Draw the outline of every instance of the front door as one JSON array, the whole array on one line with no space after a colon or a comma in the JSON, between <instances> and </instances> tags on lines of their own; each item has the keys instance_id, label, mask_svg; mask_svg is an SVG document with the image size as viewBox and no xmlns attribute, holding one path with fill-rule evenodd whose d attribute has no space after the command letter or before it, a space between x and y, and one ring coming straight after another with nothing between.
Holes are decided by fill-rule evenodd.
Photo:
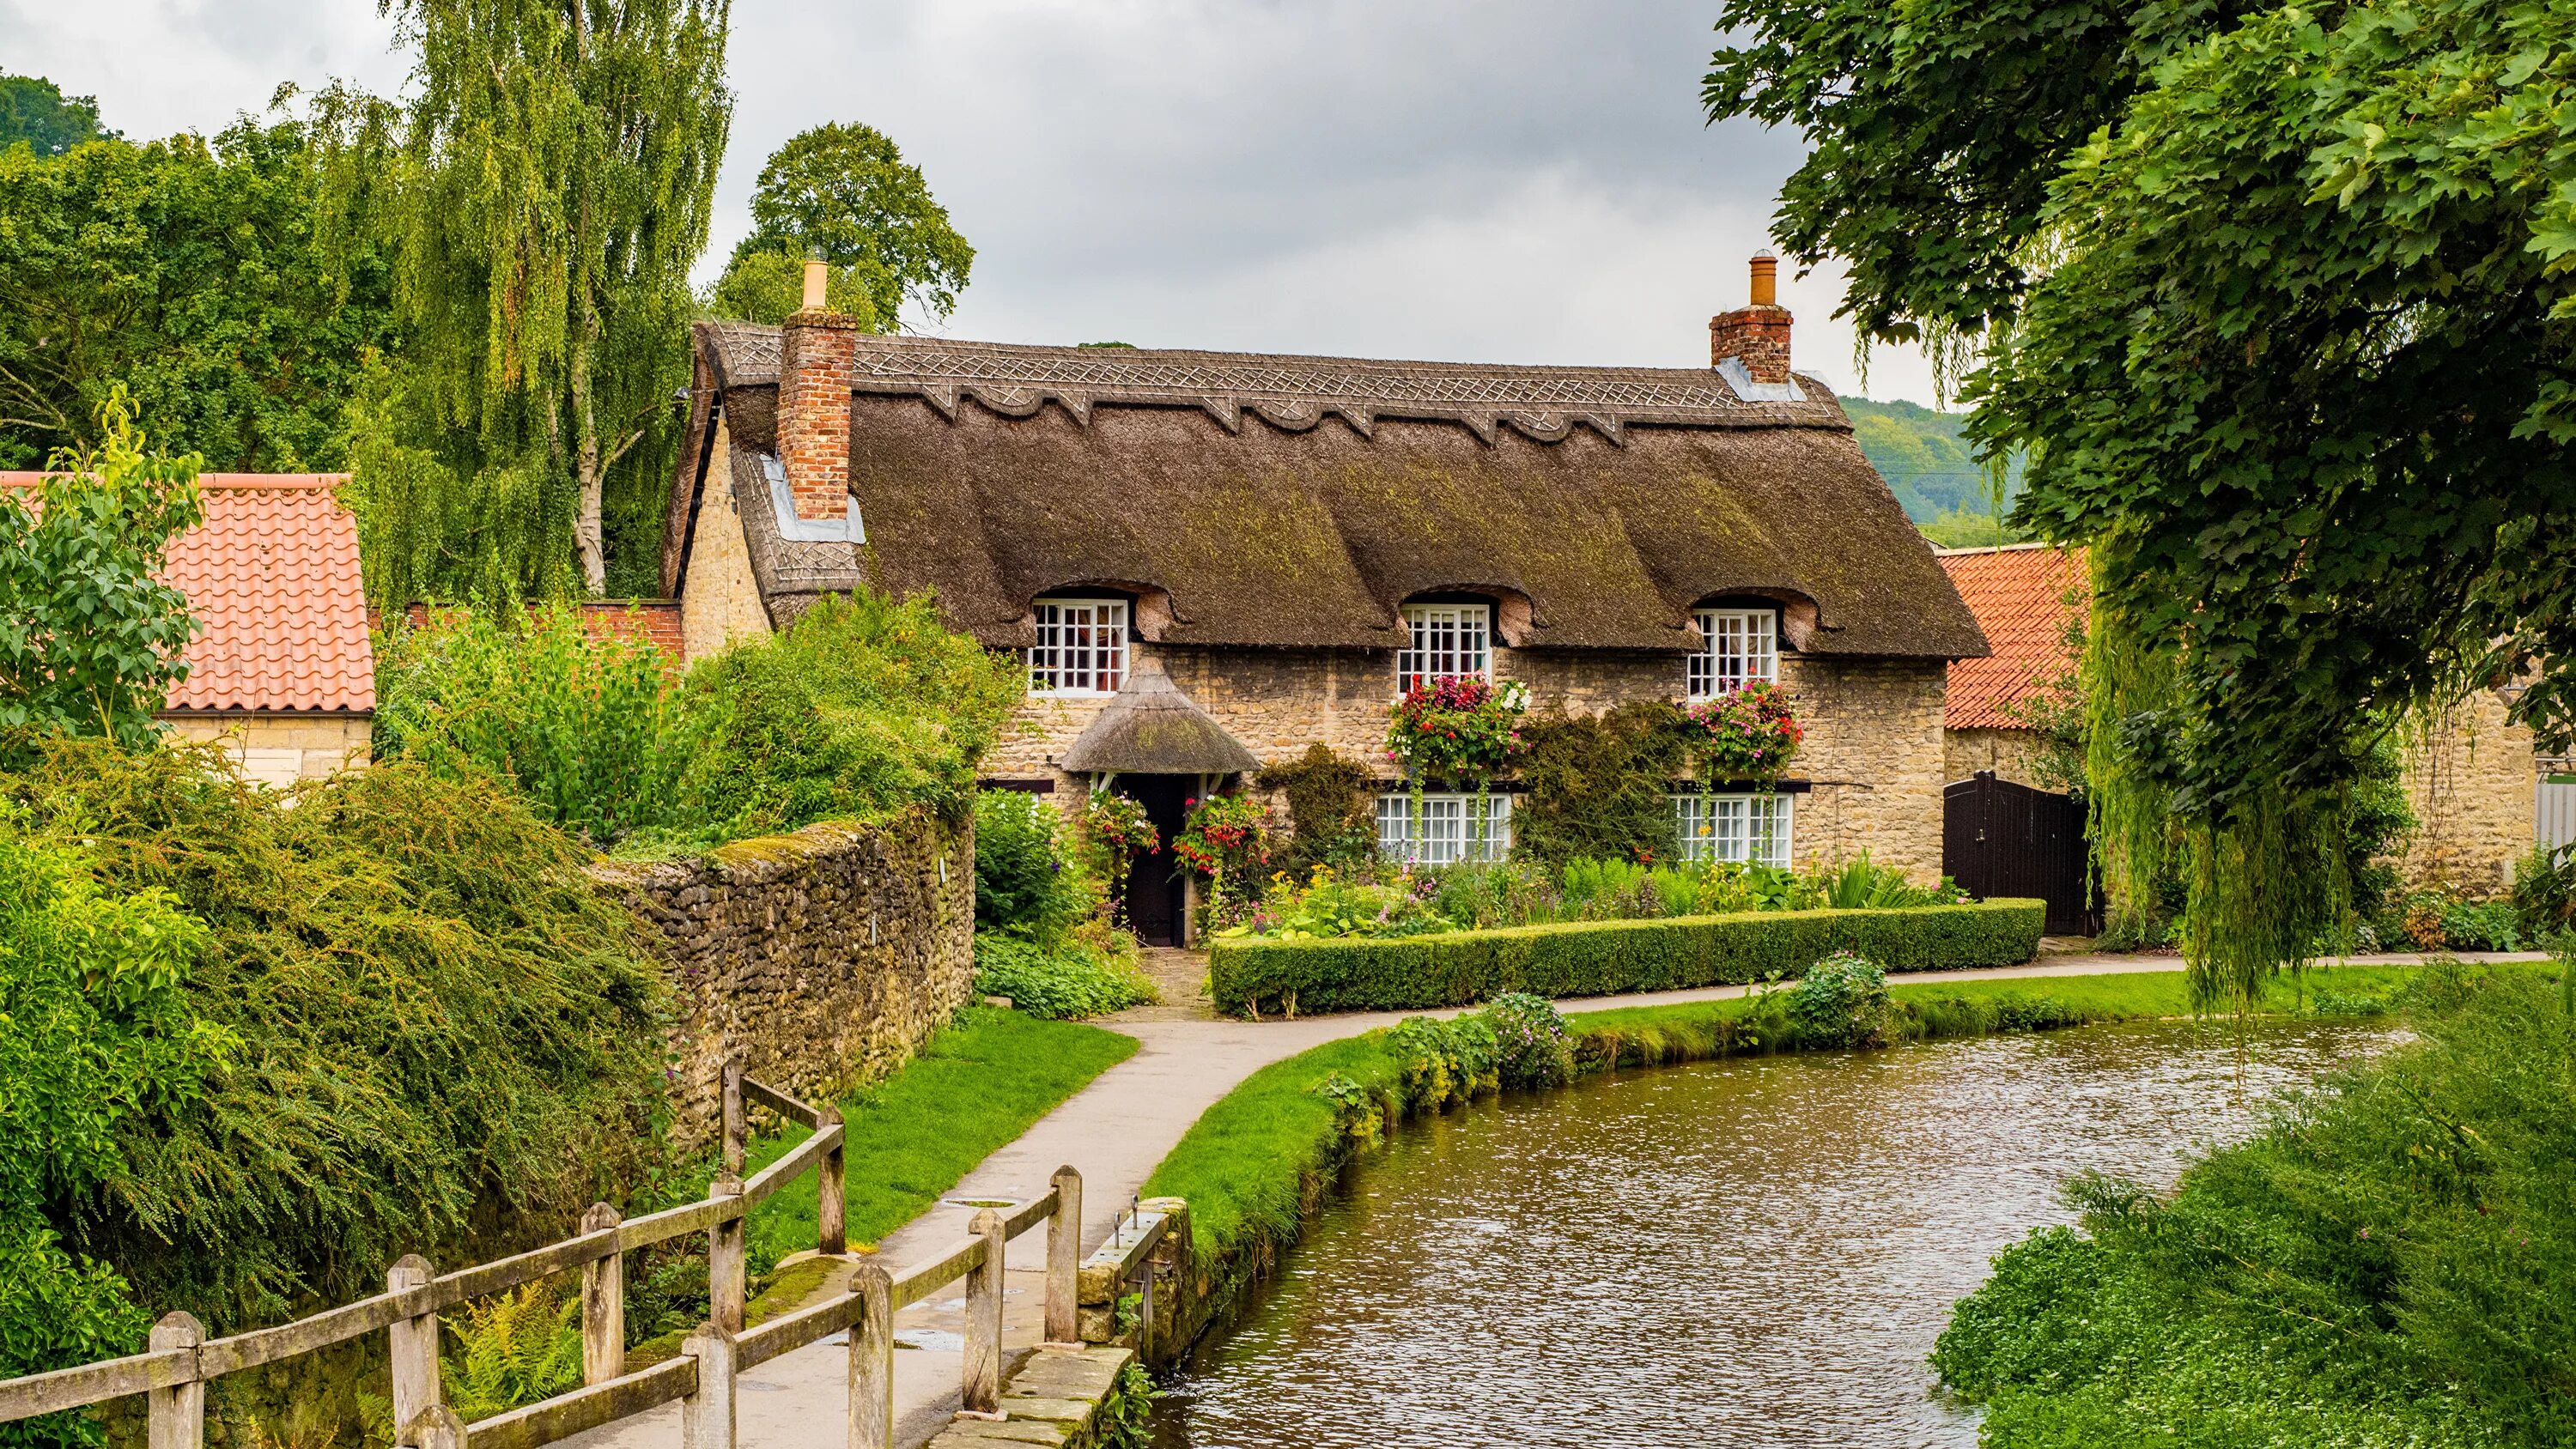
<instances>
[{"instance_id":1,"label":"front door","mask_svg":"<svg viewBox=\"0 0 2576 1449\"><path fill-rule=\"evenodd\" d=\"M1162 843L1155 850L1132 861L1125 892L1128 921L1140 940L1147 945L1172 946L1180 944L1187 875L1169 845L1186 825L1187 803L1197 787L1193 777L1153 775L1121 775L1111 787L1141 804Z\"/></svg>"}]
</instances>

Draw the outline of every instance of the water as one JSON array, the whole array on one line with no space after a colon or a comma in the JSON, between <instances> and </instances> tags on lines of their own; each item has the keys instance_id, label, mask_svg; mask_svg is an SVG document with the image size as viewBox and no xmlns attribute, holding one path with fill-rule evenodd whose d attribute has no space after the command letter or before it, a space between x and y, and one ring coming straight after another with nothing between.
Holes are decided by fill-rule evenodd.
<instances>
[{"instance_id":1,"label":"water","mask_svg":"<svg viewBox=\"0 0 2576 1449\"><path fill-rule=\"evenodd\" d=\"M1206 1345L1157 1418L1157 1449L1456 1449L1460 1446L1974 1446L1976 1413L1937 1396L1925 1359L1955 1300L1982 1282L1992 1255L2039 1225L2069 1221L2058 1185L2087 1168L2169 1185L2190 1146L2253 1131L2272 1092L2392 1039L2386 1027L2311 1024L2259 1030L2243 1072L2228 1029L2167 1023L1949 1043L1874 1053L1753 1059L1643 1072L1417 1123L1349 1175L1344 1192L1234 1331Z\"/></svg>"}]
</instances>

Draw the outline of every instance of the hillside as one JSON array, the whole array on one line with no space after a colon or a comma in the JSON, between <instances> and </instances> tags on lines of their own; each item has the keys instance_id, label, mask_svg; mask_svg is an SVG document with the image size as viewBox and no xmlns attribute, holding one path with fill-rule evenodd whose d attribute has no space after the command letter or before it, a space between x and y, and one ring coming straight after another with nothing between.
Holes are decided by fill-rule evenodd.
<instances>
[{"instance_id":1,"label":"hillside","mask_svg":"<svg viewBox=\"0 0 2576 1449\"><path fill-rule=\"evenodd\" d=\"M1995 522L1996 506L1988 490L1988 478L1960 431L1966 414L1942 412L1907 401L1877 401L1844 397L1840 402L1854 423L1856 440L1873 466L1884 477L1909 516L1946 544L2007 541ZM2017 458L2007 468L2004 506L2019 492L2020 470Z\"/></svg>"}]
</instances>

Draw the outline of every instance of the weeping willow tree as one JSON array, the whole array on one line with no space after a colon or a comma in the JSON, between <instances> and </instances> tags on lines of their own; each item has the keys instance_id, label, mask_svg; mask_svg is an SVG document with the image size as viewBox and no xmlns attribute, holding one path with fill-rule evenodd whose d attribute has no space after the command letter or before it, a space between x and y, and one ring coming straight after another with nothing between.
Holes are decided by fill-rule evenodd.
<instances>
[{"instance_id":1,"label":"weeping willow tree","mask_svg":"<svg viewBox=\"0 0 2576 1449\"><path fill-rule=\"evenodd\" d=\"M418 59L403 95L389 101L338 85L318 98L314 116L326 159L328 209L341 239L384 243L392 255L400 344L372 370L354 410L352 461L372 595L385 607L428 594L506 599L607 588L610 524L656 521L676 422L670 398L687 381L688 272L703 250L732 107L722 79L730 0L379 0Z\"/></svg>"}]
</instances>

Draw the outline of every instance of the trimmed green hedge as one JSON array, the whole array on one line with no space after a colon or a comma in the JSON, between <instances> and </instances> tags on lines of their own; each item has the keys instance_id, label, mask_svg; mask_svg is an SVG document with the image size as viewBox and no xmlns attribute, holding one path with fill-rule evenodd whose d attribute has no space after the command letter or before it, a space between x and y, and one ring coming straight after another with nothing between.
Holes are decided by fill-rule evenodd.
<instances>
[{"instance_id":1,"label":"trimmed green hedge","mask_svg":"<svg viewBox=\"0 0 2576 1449\"><path fill-rule=\"evenodd\" d=\"M1836 950L1854 951L1892 971L1963 969L2018 964L2035 956L2045 917L2044 901L2005 899L1969 905L1890 909L1765 912L1682 918L1564 923L1386 939L1268 940L1222 939L1211 950L1211 991L1221 1013L1279 1009L1293 997L1298 1012L1413 1009L1471 1004L1508 990L1558 998L1750 983L1774 974L1795 975Z\"/></svg>"}]
</instances>

